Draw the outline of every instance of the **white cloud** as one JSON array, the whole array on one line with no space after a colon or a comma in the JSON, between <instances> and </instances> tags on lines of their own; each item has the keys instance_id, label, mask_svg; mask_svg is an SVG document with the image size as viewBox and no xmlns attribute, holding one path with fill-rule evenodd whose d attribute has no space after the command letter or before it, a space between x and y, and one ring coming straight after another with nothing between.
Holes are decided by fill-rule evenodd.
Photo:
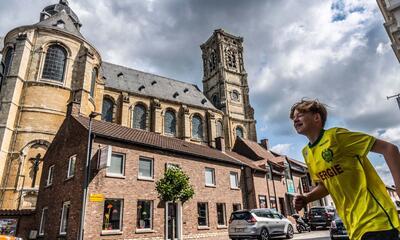
<instances>
[{"instance_id":1,"label":"white cloud","mask_svg":"<svg viewBox=\"0 0 400 240\"><path fill-rule=\"evenodd\" d=\"M394 185L394 182L390 171L387 165L385 164L381 164L383 165L379 165L375 166L375 168L377 172L381 178L383 182L387 185Z\"/></svg>"},{"instance_id":2,"label":"white cloud","mask_svg":"<svg viewBox=\"0 0 400 240\"><path fill-rule=\"evenodd\" d=\"M274 146L270 149L273 151L280 154L284 155L288 155L289 151L290 153L291 144L278 144Z\"/></svg>"},{"instance_id":3,"label":"white cloud","mask_svg":"<svg viewBox=\"0 0 400 240\"><path fill-rule=\"evenodd\" d=\"M397 128L389 128L384 130L380 130L376 131L374 135L380 138L389 142L396 143L394 144L400 145L400 127L395 127Z\"/></svg>"},{"instance_id":4,"label":"white cloud","mask_svg":"<svg viewBox=\"0 0 400 240\"><path fill-rule=\"evenodd\" d=\"M381 42L379 43L376 49L376 53L380 55L383 55L391 50L391 45L390 41L385 43Z\"/></svg>"}]
</instances>

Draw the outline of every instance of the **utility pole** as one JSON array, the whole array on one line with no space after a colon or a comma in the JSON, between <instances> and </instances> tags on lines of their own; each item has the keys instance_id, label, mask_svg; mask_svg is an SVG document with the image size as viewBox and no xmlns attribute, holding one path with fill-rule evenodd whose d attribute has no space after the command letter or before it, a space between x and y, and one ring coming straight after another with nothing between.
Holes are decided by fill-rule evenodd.
<instances>
[{"instance_id":1,"label":"utility pole","mask_svg":"<svg viewBox=\"0 0 400 240\"><path fill-rule=\"evenodd\" d=\"M400 108L400 93L395 95L389 96L387 96L387 100L391 99L392 98L396 98L398 104L399 110Z\"/></svg>"}]
</instances>

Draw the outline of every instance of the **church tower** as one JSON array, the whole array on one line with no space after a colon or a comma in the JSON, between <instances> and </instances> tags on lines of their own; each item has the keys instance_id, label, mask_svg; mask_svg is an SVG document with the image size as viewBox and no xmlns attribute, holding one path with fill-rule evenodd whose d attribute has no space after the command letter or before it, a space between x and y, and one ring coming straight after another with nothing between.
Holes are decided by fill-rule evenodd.
<instances>
[{"instance_id":1,"label":"church tower","mask_svg":"<svg viewBox=\"0 0 400 240\"><path fill-rule=\"evenodd\" d=\"M251 107L249 99L249 88L247 80L247 74L244 67L243 52L243 38L232 35L219 28L213 34L205 43L201 45L204 75L203 76L203 92L214 105L217 108L224 112L224 118L223 127L226 146L230 149L234 144L236 137L257 141L254 114L254 109Z\"/></svg>"}]
</instances>

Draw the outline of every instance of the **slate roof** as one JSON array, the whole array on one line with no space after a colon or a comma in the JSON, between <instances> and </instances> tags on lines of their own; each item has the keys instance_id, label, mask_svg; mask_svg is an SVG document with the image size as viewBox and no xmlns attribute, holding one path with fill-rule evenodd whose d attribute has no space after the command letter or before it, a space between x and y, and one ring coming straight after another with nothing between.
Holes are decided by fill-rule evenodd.
<instances>
[{"instance_id":1,"label":"slate roof","mask_svg":"<svg viewBox=\"0 0 400 240\"><path fill-rule=\"evenodd\" d=\"M34 27L42 27L55 30L63 31L72 34L81 38L84 39L83 35L80 32L75 25L73 21L66 11L63 10L53 15L48 18L41 21L31 26ZM57 27L57 23L60 21L64 22L64 28Z\"/></svg>"},{"instance_id":2,"label":"slate roof","mask_svg":"<svg viewBox=\"0 0 400 240\"><path fill-rule=\"evenodd\" d=\"M102 74L105 78L105 86L111 88L130 92L135 94L153 97L166 100L182 102L184 104L202 107L203 108L215 109L212 103L210 103L206 97L195 84L192 84L140 71L126 67L106 62L102 62Z\"/></svg>"},{"instance_id":3,"label":"slate roof","mask_svg":"<svg viewBox=\"0 0 400 240\"><path fill-rule=\"evenodd\" d=\"M226 163L242 166L247 165L238 160L231 157L219 150L206 146L188 142L177 138L163 136L159 134L142 130L125 127L117 124L97 120L93 120L92 125L92 130L95 135L99 137L146 147L177 153L183 154ZM74 119L86 129L88 129L89 121L89 117L79 116L71 116Z\"/></svg>"}]
</instances>

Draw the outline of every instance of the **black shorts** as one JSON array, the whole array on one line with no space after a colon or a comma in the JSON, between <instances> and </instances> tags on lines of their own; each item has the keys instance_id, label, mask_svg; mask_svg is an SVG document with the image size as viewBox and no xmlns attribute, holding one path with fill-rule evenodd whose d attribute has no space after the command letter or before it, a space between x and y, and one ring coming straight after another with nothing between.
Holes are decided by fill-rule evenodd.
<instances>
[{"instance_id":1,"label":"black shorts","mask_svg":"<svg viewBox=\"0 0 400 240\"><path fill-rule=\"evenodd\" d=\"M399 233L397 229L392 229L390 230L383 231L369 232L365 233L362 237L361 240L399 240Z\"/></svg>"}]
</instances>

